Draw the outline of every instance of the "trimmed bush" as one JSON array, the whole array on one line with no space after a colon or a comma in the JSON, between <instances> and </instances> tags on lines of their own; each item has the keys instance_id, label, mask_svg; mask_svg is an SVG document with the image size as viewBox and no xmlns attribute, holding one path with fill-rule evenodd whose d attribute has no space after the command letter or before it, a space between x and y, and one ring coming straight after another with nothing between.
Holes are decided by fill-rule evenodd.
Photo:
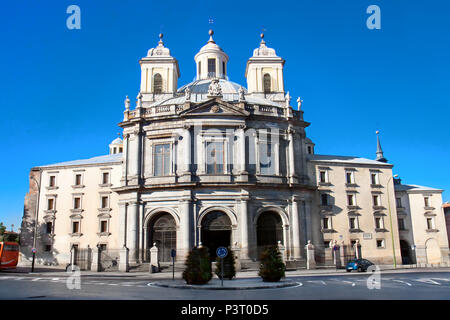
<instances>
[{"instance_id":1,"label":"trimmed bush","mask_svg":"<svg viewBox=\"0 0 450 320\"><path fill-rule=\"evenodd\" d=\"M231 280L235 277L236 273L235 266L235 262L236 258L233 252L229 247L228 250L228 254L224 259L223 263L224 269L224 279L228 279ZM221 259L217 258L215 265L215 273L221 280Z\"/></svg>"},{"instance_id":2,"label":"trimmed bush","mask_svg":"<svg viewBox=\"0 0 450 320\"><path fill-rule=\"evenodd\" d=\"M258 275L262 278L264 282L276 282L285 276L285 265L283 262L280 251L279 252L278 246L270 246L265 248L261 255L260 260L261 264L260 265L260 269Z\"/></svg>"},{"instance_id":3,"label":"trimmed bush","mask_svg":"<svg viewBox=\"0 0 450 320\"><path fill-rule=\"evenodd\" d=\"M212 277L210 258L206 247L196 248L196 247L191 250L185 263L186 267L183 273L183 278L187 284L206 284Z\"/></svg>"}]
</instances>

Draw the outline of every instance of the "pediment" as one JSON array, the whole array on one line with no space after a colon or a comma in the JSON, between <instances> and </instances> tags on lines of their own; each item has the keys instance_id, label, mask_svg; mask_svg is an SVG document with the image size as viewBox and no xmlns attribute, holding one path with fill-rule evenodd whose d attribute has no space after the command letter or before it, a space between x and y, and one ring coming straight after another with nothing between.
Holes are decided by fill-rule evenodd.
<instances>
[{"instance_id":1,"label":"pediment","mask_svg":"<svg viewBox=\"0 0 450 320\"><path fill-rule=\"evenodd\" d=\"M229 103L217 98L214 98L196 105L187 110L183 111L180 115L185 116L238 116L245 117L249 115L249 112L239 107Z\"/></svg>"}]
</instances>

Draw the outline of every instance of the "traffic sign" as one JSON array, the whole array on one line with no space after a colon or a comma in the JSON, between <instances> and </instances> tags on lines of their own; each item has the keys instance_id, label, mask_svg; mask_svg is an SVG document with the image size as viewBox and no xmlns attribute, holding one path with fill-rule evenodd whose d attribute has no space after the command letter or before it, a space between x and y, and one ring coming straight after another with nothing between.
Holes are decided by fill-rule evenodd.
<instances>
[{"instance_id":1,"label":"traffic sign","mask_svg":"<svg viewBox=\"0 0 450 320\"><path fill-rule=\"evenodd\" d=\"M171 251L171 256L173 259L176 255L176 251L177 250L173 249Z\"/></svg>"},{"instance_id":2,"label":"traffic sign","mask_svg":"<svg viewBox=\"0 0 450 320\"><path fill-rule=\"evenodd\" d=\"M216 253L218 257L223 259L224 258L227 256L228 252L227 248L223 247L219 247L218 249L217 247Z\"/></svg>"},{"instance_id":3,"label":"traffic sign","mask_svg":"<svg viewBox=\"0 0 450 320\"><path fill-rule=\"evenodd\" d=\"M37 249L36 251L36 248L33 248L31 249L32 253L36 253Z\"/></svg>"}]
</instances>

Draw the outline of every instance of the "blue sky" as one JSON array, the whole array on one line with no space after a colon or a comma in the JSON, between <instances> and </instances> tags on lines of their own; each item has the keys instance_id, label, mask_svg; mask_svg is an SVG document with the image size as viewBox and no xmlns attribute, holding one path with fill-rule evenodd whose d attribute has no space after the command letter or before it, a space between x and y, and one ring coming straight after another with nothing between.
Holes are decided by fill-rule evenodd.
<instances>
[{"instance_id":1,"label":"blue sky","mask_svg":"<svg viewBox=\"0 0 450 320\"><path fill-rule=\"evenodd\" d=\"M120 130L117 124L122 118L124 96L135 98L139 90L140 72L138 60L157 44L159 32L163 32L165 44L179 61L181 76L179 86L192 81L195 71L194 56L208 39L209 19L214 19L215 41L229 54L228 74L233 81L246 85L244 74L246 62L259 43L261 30L265 29L266 43L285 59L285 86L295 101L300 94L304 101L305 120L312 122L306 133L316 144L316 152L323 154L354 155L374 159L376 148L376 130L380 130L385 155L404 182L445 189L443 201L450 201L449 158L450 80L450 26L447 19L450 5L447 1L304 0L288 1L198 1L88 0L54 1L17 0L2 2L0 6L0 71L0 102L1 110L0 125L3 130L1 165L0 219L9 227L13 223L17 228L20 224L30 168L34 166L107 154L109 142L115 138ZM81 30L67 30L66 25L66 9L71 3L81 7ZM381 30L369 30L366 26L366 8L373 3L381 7Z\"/></svg>"}]
</instances>

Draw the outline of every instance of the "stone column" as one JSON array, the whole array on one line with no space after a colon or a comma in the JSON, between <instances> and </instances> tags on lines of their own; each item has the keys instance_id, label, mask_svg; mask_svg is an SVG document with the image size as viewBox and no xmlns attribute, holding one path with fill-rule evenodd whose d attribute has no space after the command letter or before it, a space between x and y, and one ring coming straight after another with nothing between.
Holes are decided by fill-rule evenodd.
<instances>
[{"instance_id":1,"label":"stone column","mask_svg":"<svg viewBox=\"0 0 450 320\"><path fill-rule=\"evenodd\" d=\"M308 240L308 242L306 246L305 247L307 254L306 253L307 261L307 268L308 270L312 269L316 269L315 255L314 251L314 247L311 242L311 240Z\"/></svg>"},{"instance_id":2,"label":"stone column","mask_svg":"<svg viewBox=\"0 0 450 320\"><path fill-rule=\"evenodd\" d=\"M288 131L289 151L289 174L290 182L293 183L296 175L295 168L295 163L294 146L294 142L293 133L294 133L292 129L289 129Z\"/></svg>"},{"instance_id":3,"label":"stone column","mask_svg":"<svg viewBox=\"0 0 450 320\"><path fill-rule=\"evenodd\" d=\"M139 213L139 206L138 202L130 202L127 212L127 239L126 243L129 250L130 263L138 263L138 256L139 246L138 239L139 229L138 225L139 225L138 221Z\"/></svg>"},{"instance_id":4,"label":"stone column","mask_svg":"<svg viewBox=\"0 0 450 320\"><path fill-rule=\"evenodd\" d=\"M101 270L101 252L97 246L95 246L94 248L93 246L92 252L91 271L97 272L100 272Z\"/></svg>"},{"instance_id":5,"label":"stone column","mask_svg":"<svg viewBox=\"0 0 450 320\"><path fill-rule=\"evenodd\" d=\"M119 203L119 244L121 247L126 246L127 232L127 204L125 203Z\"/></svg>"},{"instance_id":6,"label":"stone column","mask_svg":"<svg viewBox=\"0 0 450 320\"><path fill-rule=\"evenodd\" d=\"M185 125L184 128L184 134L183 138L184 142L183 171L182 176L183 174L183 181L186 182L190 182L191 180L191 153L192 145L191 130L189 125Z\"/></svg>"},{"instance_id":7,"label":"stone column","mask_svg":"<svg viewBox=\"0 0 450 320\"><path fill-rule=\"evenodd\" d=\"M177 255L183 260L186 258L192 246L191 241L190 233L191 225L191 209L190 211L191 204L191 200L181 200L180 202L181 224L180 228L181 238L181 243L180 241L181 246L178 251Z\"/></svg>"},{"instance_id":8,"label":"stone column","mask_svg":"<svg viewBox=\"0 0 450 320\"><path fill-rule=\"evenodd\" d=\"M124 272L129 272L129 252L128 248L125 247L127 246L122 246L124 247L120 250L119 259L119 271Z\"/></svg>"},{"instance_id":9,"label":"stone column","mask_svg":"<svg viewBox=\"0 0 450 320\"><path fill-rule=\"evenodd\" d=\"M345 265L345 245L344 241L342 241L340 247L340 265L343 266Z\"/></svg>"},{"instance_id":10,"label":"stone column","mask_svg":"<svg viewBox=\"0 0 450 320\"><path fill-rule=\"evenodd\" d=\"M247 199L241 199L241 205L240 203L241 209L240 217L241 239L241 246L240 255L241 259L249 259L248 252L248 204Z\"/></svg>"},{"instance_id":11,"label":"stone column","mask_svg":"<svg viewBox=\"0 0 450 320\"><path fill-rule=\"evenodd\" d=\"M122 165L122 177L121 181L123 186L129 185L128 184L128 148L129 150L128 146L129 134L123 134L123 148L124 146L123 153L123 157L124 165Z\"/></svg>"},{"instance_id":12,"label":"stone column","mask_svg":"<svg viewBox=\"0 0 450 320\"><path fill-rule=\"evenodd\" d=\"M284 263L286 263L286 252L285 247L282 243L281 245L281 241L278 241L278 248L280 252Z\"/></svg>"},{"instance_id":13,"label":"stone column","mask_svg":"<svg viewBox=\"0 0 450 320\"><path fill-rule=\"evenodd\" d=\"M336 268L337 269L339 269L341 267L340 256L340 249L339 245L338 245L336 240L335 240L332 248L333 252L333 262Z\"/></svg>"},{"instance_id":14,"label":"stone column","mask_svg":"<svg viewBox=\"0 0 450 320\"><path fill-rule=\"evenodd\" d=\"M356 259L360 259L362 258L361 251L361 246L358 239L357 241L356 239L354 246L355 255Z\"/></svg>"},{"instance_id":15,"label":"stone column","mask_svg":"<svg viewBox=\"0 0 450 320\"><path fill-rule=\"evenodd\" d=\"M293 258L296 259L300 259L301 255L300 248L300 239L299 220L299 216L298 205L297 201L294 197L292 200L292 219L293 241Z\"/></svg>"},{"instance_id":16,"label":"stone column","mask_svg":"<svg viewBox=\"0 0 450 320\"><path fill-rule=\"evenodd\" d=\"M159 262L159 257L158 255L159 251L157 247L156 248L156 243L154 243L152 248L150 250L150 273L155 273L159 272L159 267L160 269Z\"/></svg>"},{"instance_id":17,"label":"stone column","mask_svg":"<svg viewBox=\"0 0 450 320\"><path fill-rule=\"evenodd\" d=\"M245 133L245 126L241 126L238 130L239 142L239 172L242 176L242 174L247 174L246 167L246 152Z\"/></svg>"}]
</instances>

